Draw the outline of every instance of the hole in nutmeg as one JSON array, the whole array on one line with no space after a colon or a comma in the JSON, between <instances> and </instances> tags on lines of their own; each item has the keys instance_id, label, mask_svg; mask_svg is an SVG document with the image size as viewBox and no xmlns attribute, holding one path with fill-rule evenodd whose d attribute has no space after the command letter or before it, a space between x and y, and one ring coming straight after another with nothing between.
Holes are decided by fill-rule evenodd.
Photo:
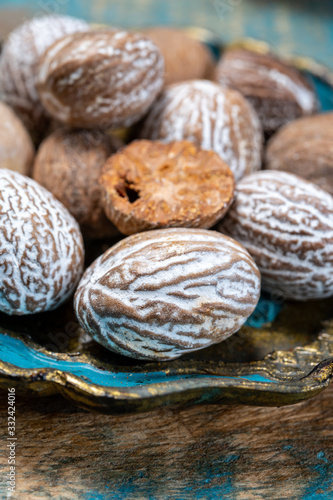
<instances>
[{"instance_id":1,"label":"hole in nutmeg","mask_svg":"<svg viewBox=\"0 0 333 500\"><path fill-rule=\"evenodd\" d=\"M170 164L165 164L160 168L160 172L165 172L169 170L171 169L169 168L172 168Z\"/></svg>"},{"instance_id":2,"label":"hole in nutmeg","mask_svg":"<svg viewBox=\"0 0 333 500\"><path fill-rule=\"evenodd\" d=\"M124 183L117 186L116 185L116 190L119 195L123 198L127 198L129 202L131 204L138 200L140 196L138 191L135 189L125 180L125 182Z\"/></svg>"},{"instance_id":3,"label":"hole in nutmeg","mask_svg":"<svg viewBox=\"0 0 333 500\"><path fill-rule=\"evenodd\" d=\"M125 188L127 196L128 199L130 203L134 203L138 198L139 200L139 192L134 189L128 186L128 187L126 186Z\"/></svg>"}]
</instances>

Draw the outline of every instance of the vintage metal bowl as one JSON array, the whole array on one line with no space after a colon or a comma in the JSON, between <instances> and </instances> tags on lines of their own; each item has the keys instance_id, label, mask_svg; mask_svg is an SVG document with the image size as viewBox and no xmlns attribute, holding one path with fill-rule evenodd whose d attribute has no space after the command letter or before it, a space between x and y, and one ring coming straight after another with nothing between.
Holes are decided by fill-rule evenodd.
<instances>
[{"instance_id":1,"label":"vintage metal bowl","mask_svg":"<svg viewBox=\"0 0 333 500\"><path fill-rule=\"evenodd\" d=\"M277 304L268 297L263 295L256 310L247 323L238 333L220 344L185 356L175 361L163 363L139 362L111 353L90 339L78 325L70 303L54 312L20 318L0 314L0 388L15 387L18 392L22 391L27 394L41 396L59 392L81 407L106 412L146 411L163 405L205 403L225 404L229 403L278 406L297 403L315 396L327 387L333 375L333 298L303 303L291 302ZM306 72L316 87L323 111L333 109L333 78L329 71L314 62L304 59L292 59L292 63ZM189 32L209 45L215 55L220 51L219 43L211 33L192 27ZM243 46L262 51L269 50L268 45L252 40L240 41ZM111 241L87 249L91 260L108 247Z\"/></svg>"}]
</instances>

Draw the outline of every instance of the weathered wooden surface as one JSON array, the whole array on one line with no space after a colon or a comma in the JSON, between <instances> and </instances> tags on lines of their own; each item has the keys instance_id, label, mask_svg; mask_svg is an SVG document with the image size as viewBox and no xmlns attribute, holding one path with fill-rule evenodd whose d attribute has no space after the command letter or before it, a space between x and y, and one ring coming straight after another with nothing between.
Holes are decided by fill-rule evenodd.
<instances>
[{"instance_id":1,"label":"weathered wooden surface","mask_svg":"<svg viewBox=\"0 0 333 500\"><path fill-rule=\"evenodd\" d=\"M85 499L231 499L243 500L276 499L326 500L333 498L333 385L328 390L312 400L292 407L274 408L199 406L185 409L173 408L138 415L108 416L78 410L59 397L43 400L27 401L17 397L17 491L15 499ZM7 469L5 445L7 436L5 395L1 393L1 418L0 439L2 450L0 462L2 481Z\"/></svg>"}]
</instances>

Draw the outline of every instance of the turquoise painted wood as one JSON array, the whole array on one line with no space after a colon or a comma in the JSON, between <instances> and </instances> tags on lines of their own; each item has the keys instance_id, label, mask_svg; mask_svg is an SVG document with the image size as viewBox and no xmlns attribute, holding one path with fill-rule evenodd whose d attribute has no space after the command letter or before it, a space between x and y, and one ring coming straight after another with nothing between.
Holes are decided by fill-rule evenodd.
<instances>
[{"instance_id":1,"label":"turquoise painted wood","mask_svg":"<svg viewBox=\"0 0 333 500\"><path fill-rule=\"evenodd\" d=\"M1 361L12 364L18 368L29 369L55 369L75 375L87 382L109 387L134 387L158 383L177 381L185 379L203 379L207 378L211 379L212 375L198 375L194 374L181 376L168 374L162 371L154 372L142 372L138 373L125 371L111 372L99 369L93 365L76 361L71 362L53 357L52 354L48 355L33 349L18 339L0 333L0 357ZM277 381L258 374L253 374L240 377L243 379L261 382L277 383Z\"/></svg>"},{"instance_id":2,"label":"turquoise painted wood","mask_svg":"<svg viewBox=\"0 0 333 500\"><path fill-rule=\"evenodd\" d=\"M82 17L90 21L123 26L144 26L158 24L191 25L203 27L213 31L225 42L242 37L253 37L266 41L282 54L303 55L311 57L333 69L333 0L275 0L267 2L262 0L73 0L0 0L0 18L2 9L24 8L30 15L48 13L64 13Z\"/></svg>"}]
</instances>

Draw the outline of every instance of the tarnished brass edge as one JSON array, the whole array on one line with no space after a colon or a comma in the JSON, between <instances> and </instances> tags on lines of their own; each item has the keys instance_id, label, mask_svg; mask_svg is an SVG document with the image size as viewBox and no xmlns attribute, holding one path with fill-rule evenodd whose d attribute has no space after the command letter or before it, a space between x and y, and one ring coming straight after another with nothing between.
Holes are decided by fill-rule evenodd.
<instances>
[{"instance_id":1,"label":"tarnished brass edge","mask_svg":"<svg viewBox=\"0 0 333 500\"><path fill-rule=\"evenodd\" d=\"M309 374L298 379L288 380L274 383L246 380L240 376L236 379L234 374L221 376L215 375L202 379L157 383L144 385L131 388L120 388L108 387L86 382L76 375L55 369L44 368L38 369L20 369L11 364L0 361L0 378L1 384L15 380L28 383L41 382L52 382L58 386L66 387L71 386L77 390L95 397L131 400L139 398L162 397L175 392L179 393L189 389L235 388L247 390L257 390L289 394L294 393L311 393L327 386L333 375L333 359L320 362Z\"/></svg>"},{"instance_id":2,"label":"tarnished brass edge","mask_svg":"<svg viewBox=\"0 0 333 500\"><path fill-rule=\"evenodd\" d=\"M163 371L169 375L211 374L213 376L234 376L249 375L261 372L278 381L285 381L292 380L305 375L325 358L333 357L333 333L323 331L314 342L306 346L299 346L290 351L274 351L266 356L262 360L245 363L228 363L212 361L190 361L179 359L176 366L169 367L167 363L160 363L150 362L145 364L145 372ZM17 338L30 348L54 359L73 363L77 360L97 368L115 372L142 372L142 366L122 366L115 369L110 362L98 363L88 355L77 353L55 353L35 344L29 337L22 334L13 333L6 329L0 327L0 332L12 337Z\"/></svg>"}]
</instances>

